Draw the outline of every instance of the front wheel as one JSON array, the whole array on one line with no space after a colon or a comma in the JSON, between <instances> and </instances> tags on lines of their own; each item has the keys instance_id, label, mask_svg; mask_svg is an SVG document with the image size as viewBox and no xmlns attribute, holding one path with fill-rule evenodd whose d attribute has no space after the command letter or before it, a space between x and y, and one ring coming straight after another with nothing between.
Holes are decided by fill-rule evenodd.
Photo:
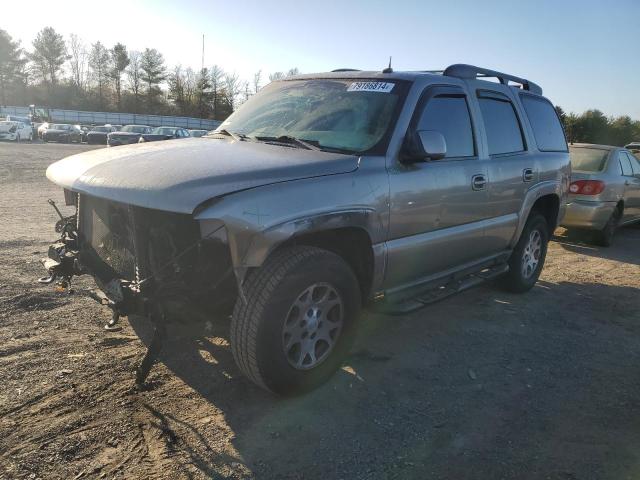
<instances>
[{"instance_id":1,"label":"front wheel","mask_svg":"<svg viewBox=\"0 0 640 480\"><path fill-rule=\"evenodd\" d=\"M239 295L232 317L230 337L234 357L241 371L257 385L278 394L288 395L308 391L324 383L338 368L350 349L354 338L361 305L360 289L354 273L342 258L331 252L314 247L298 246L277 251L256 271L250 274L243 287L243 295Z\"/></svg>"},{"instance_id":2,"label":"front wheel","mask_svg":"<svg viewBox=\"0 0 640 480\"><path fill-rule=\"evenodd\" d=\"M532 213L526 223L519 240L509 259L509 271L505 276L503 280L504 287L508 290L517 293L522 293L528 291L534 286L538 279L542 270L546 256L549 237L549 228L546 219L540 214L536 213Z\"/></svg>"}]
</instances>

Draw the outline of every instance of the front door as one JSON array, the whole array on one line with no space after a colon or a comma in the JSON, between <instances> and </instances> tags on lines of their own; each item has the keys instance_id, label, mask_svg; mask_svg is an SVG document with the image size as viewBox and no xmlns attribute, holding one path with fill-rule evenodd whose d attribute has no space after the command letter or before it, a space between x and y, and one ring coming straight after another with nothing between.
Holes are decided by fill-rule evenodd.
<instances>
[{"instance_id":1,"label":"front door","mask_svg":"<svg viewBox=\"0 0 640 480\"><path fill-rule=\"evenodd\" d=\"M390 238L388 242L388 261L385 287L389 289L410 285L424 279L481 257L488 253L483 236L484 221L489 217L487 197L487 172L483 162L478 161L477 136L472 124L467 95L461 87L430 87L425 92L417 107L410 129L415 130L434 130L442 133L446 141L447 153L444 159L405 164L398 161L390 168Z\"/></svg>"}]
</instances>

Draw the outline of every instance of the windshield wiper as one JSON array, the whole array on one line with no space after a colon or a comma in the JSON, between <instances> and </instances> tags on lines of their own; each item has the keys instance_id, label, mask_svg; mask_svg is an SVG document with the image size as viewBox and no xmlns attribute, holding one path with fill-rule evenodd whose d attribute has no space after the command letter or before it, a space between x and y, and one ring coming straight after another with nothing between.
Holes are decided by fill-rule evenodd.
<instances>
[{"instance_id":1,"label":"windshield wiper","mask_svg":"<svg viewBox=\"0 0 640 480\"><path fill-rule=\"evenodd\" d=\"M233 132L230 131L226 129L221 129L213 132L213 134L220 134L224 135L229 136L235 140L240 141L248 138L246 135Z\"/></svg>"},{"instance_id":2,"label":"windshield wiper","mask_svg":"<svg viewBox=\"0 0 640 480\"><path fill-rule=\"evenodd\" d=\"M258 136L254 137L256 140L268 142L275 142L296 145L309 150L320 151L321 149L320 147L313 144L309 141L297 138L292 136L286 135L282 135L277 137L273 136Z\"/></svg>"}]
</instances>

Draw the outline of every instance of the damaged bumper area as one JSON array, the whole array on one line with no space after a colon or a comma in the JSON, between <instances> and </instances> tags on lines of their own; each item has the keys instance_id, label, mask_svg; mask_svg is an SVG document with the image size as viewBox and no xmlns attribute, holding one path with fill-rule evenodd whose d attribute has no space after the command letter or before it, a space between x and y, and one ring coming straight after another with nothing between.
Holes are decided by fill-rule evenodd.
<instances>
[{"instance_id":1,"label":"damaged bumper area","mask_svg":"<svg viewBox=\"0 0 640 480\"><path fill-rule=\"evenodd\" d=\"M49 247L48 257L42 261L49 275L40 279L41 284L57 282L57 290L71 292L70 286L74 276L88 274L94 278L98 287L92 297L113 310L112 320L104 327L108 330L114 329L120 316L132 314L147 316L153 325L154 335L146 355L137 369L136 384L142 386L161 348L166 333L165 322L167 315L177 314L183 317L207 318L209 314L216 312L230 312L237 293L226 235L222 227L202 239L200 225L191 215L158 211L65 191L67 204L76 205L76 214L68 217L63 216L53 201L49 201L60 217L55 229L62 237Z\"/></svg>"},{"instance_id":2,"label":"damaged bumper area","mask_svg":"<svg viewBox=\"0 0 640 480\"><path fill-rule=\"evenodd\" d=\"M76 215L64 218L53 202L60 218L55 227L62 237L49 247L48 258L41 260L49 275L40 279L41 283L57 283L59 289L68 289L74 276L88 274L94 278L99 289L98 299L120 315L136 314L148 315L154 305L175 306L181 302L183 311L196 309L205 313L229 309L235 300L236 287L224 228L202 239L199 224L191 215L153 210L66 191L67 204L76 204Z\"/></svg>"}]
</instances>

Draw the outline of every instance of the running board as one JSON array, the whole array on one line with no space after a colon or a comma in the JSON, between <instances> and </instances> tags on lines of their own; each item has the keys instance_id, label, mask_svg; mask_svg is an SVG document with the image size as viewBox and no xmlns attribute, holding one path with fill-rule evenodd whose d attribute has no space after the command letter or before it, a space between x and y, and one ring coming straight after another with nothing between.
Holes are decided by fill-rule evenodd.
<instances>
[{"instance_id":1,"label":"running board","mask_svg":"<svg viewBox=\"0 0 640 480\"><path fill-rule=\"evenodd\" d=\"M424 286L410 297L404 296L395 300L391 298L386 298L382 301L374 305L374 309L382 313L393 315L401 315L415 311L423 307L480 284L488 280L493 279L509 271L509 267L507 263L500 263L486 267L458 278L444 277L440 283L434 283Z\"/></svg>"}]
</instances>

